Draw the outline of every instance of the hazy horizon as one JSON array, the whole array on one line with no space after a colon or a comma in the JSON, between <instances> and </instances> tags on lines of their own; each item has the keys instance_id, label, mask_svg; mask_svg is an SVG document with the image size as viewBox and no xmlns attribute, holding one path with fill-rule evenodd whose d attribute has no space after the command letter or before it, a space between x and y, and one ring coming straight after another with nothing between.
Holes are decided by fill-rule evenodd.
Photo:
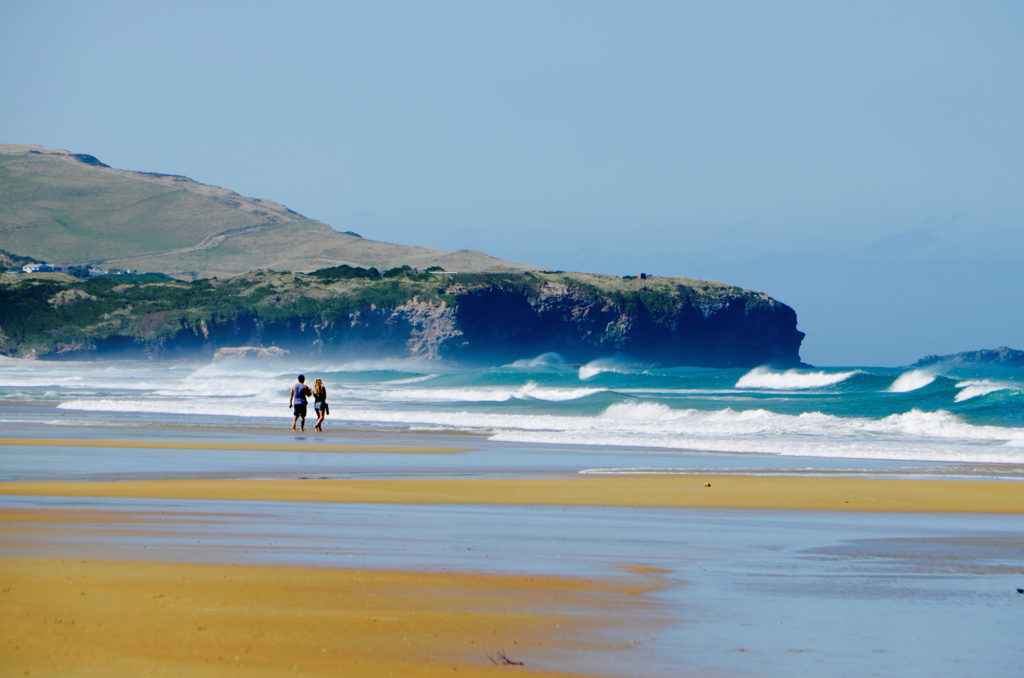
<instances>
[{"instance_id":1,"label":"hazy horizon","mask_svg":"<svg viewBox=\"0 0 1024 678\"><path fill-rule=\"evenodd\" d=\"M1024 157L1023 4L1012 2L793 2L787 3L561 2L201 3L189 1L157 6L119 2L11 1L0 6L0 52L6 75L0 101L0 142L34 144L94 155L115 168L173 173L283 204L306 216L371 239L450 250L468 248L550 269L705 278L762 291L794 307L806 337L800 355L818 365L903 365L927 355L1003 346L1024 347Z\"/></svg>"}]
</instances>

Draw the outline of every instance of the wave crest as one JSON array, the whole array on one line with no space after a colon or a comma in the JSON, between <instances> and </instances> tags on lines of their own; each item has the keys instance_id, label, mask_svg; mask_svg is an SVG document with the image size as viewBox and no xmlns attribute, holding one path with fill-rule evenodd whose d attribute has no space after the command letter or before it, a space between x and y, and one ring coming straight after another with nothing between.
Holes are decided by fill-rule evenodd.
<instances>
[{"instance_id":1,"label":"wave crest","mask_svg":"<svg viewBox=\"0 0 1024 678\"><path fill-rule=\"evenodd\" d=\"M527 358L516 360L507 367L519 369L524 369L554 367L563 366L565 362L562 356L555 352L546 352L532 358Z\"/></svg>"},{"instance_id":2,"label":"wave crest","mask_svg":"<svg viewBox=\"0 0 1024 678\"><path fill-rule=\"evenodd\" d=\"M905 393L914 391L925 387L934 382L937 376L931 370L917 369L912 371L901 374L890 386L887 390L892 393Z\"/></svg>"},{"instance_id":3,"label":"wave crest","mask_svg":"<svg viewBox=\"0 0 1024 678\"><path fill-rule=\"evenodd\" d=\"M958 403L987 395L1002 390L1014 390L1011 386L994 382L987 380L970 380L960 382L956 384L956 388L963 389L955 396L954 401Z\"/></svg>"},{"instance_id":4,"label":"wave crest","mask_svg":"<svg viewBox=\"0 0 1024 678\"><path fill-rule=\"evenodd\" d=\"M741 377L735 384L735 388L779 390L802 390L820 388L836 385L859 373L859 370L834 373L820 371L816 372L804 372L794 369L778 372L765 367L756 367Z\"/></svg>"},{"instance_id":5,"label":"wave crest","mask_svg":"<svg viewBox=\"0 0 1024 678\"><path fill-rule=\"evenodd\" d=\"M587 380L600 374L609 372L623 374L631 374L636 372L636 366L618 360L613 358L600 358L589 362L579 368L579 380Z\"/></svg>"}]
</instances>

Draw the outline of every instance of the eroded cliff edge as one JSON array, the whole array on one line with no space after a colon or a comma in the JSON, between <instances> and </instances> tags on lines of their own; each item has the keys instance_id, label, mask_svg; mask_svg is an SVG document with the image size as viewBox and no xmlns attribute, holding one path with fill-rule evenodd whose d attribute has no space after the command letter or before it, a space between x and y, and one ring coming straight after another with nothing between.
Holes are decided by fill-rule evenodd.
<instances>
[{"instance_id":1,"label":"eroded cliff edge","mask_svg":"<svg viewBox=\"0 0 1024 678\"><path fill-rule=\"evenodd\" d=\"M407 267L386 272L342 266L307 274L258 272L222 280L176 281L109 277L80 281L60 276L6 276L0 286L0 352L15 357L78 358L145 356L154 358L211 355L221 348L243 346L275 347L299 354L438 358L463 363L501 363L553 351L574 362L615 355L668 365L744 367L766 364L782 367L800 365L799 349L802 338L793 309L761 293L712 282L678 278L621 278L578 273L460 274L415 271Z\"/></svg>"}]
</instances>

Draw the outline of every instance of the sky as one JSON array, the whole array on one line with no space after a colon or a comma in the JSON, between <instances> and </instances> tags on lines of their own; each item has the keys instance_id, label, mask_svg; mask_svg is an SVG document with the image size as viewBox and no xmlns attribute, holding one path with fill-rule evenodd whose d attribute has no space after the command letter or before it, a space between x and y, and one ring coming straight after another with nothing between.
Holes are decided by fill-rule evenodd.
<instances>
[{"instance_id":1,"label":"sky","mask_svg":"<svg viewBox=\"0 0 1024 678\"><path fill-rule=\"evenodd\" d=\"M197 2L0 0L0 143L25 143L89 154L116 168L178 174L285 205L308 217L375 240L448 249L470 248L547 269L692 277L726 282L764 292L796 309L805 338L801 358L814 365L906 365L925 355L1007 346L1024 349L1024 39L1024 2L977 0L736 1L569 0Z\"/></svg>"}]
</instances>

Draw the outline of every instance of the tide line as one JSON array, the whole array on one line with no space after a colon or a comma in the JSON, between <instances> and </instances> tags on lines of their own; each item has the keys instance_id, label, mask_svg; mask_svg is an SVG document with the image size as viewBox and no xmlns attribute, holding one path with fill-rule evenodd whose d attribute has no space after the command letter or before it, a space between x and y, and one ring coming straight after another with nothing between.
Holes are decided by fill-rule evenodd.
<instances>
[{"instance_id":1,"label":"tide line","mask_svg":"<svg viewBox=\"0 0 1024 678\"><path fill-rule=\"evenodd\" d=\"M276 442L179 441L159 440L105 440L46 438L0 438L0 446L80 447L97 448L166 449L253 451L325 452L370 453L437 454L453 454L469 451L465 448L360 444Z\"/></svg>"}]
</instances>

